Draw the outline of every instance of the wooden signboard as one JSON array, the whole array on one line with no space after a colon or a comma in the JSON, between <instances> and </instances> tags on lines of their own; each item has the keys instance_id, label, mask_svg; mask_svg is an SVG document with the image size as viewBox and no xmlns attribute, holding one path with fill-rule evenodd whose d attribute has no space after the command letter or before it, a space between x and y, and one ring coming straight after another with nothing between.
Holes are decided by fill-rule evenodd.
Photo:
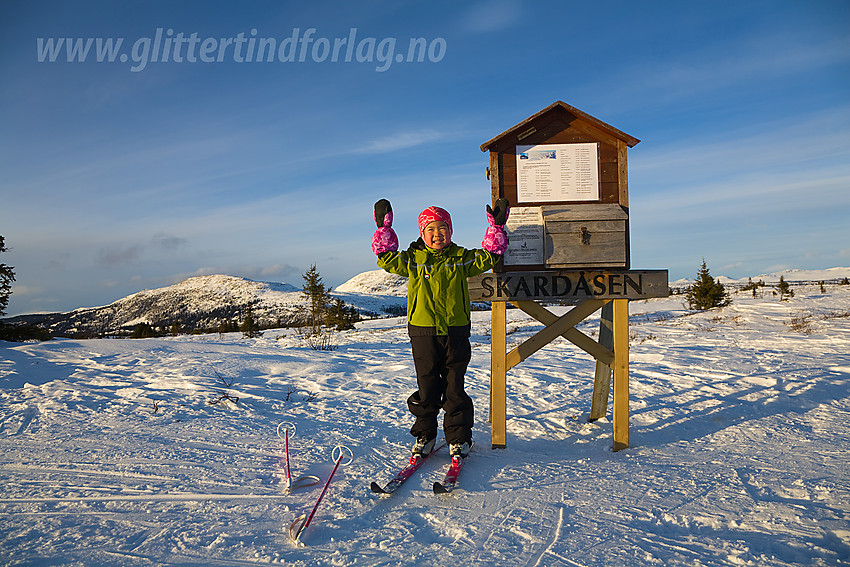
<instances>
[{"instance_id":1,"label":"wooden signboard","mask_svg":"<svg viewBox=\"0 0 850 567\"><path fill-rule=\"evenodd\" d=\"M468 282L470 298L474 301L487 301L498 302L527 300L573 304L589 299L624 299L635 300L669 296L668 270L614 271L560 271L487 273L469 278Z\"/></svg>"}]
</instances>

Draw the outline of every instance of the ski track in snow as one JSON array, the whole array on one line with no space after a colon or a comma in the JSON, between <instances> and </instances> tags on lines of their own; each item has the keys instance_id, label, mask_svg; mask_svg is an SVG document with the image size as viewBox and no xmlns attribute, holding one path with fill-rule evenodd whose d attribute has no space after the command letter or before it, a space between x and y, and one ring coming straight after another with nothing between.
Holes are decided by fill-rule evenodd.
<instances>
[{"instance_id":1,"label":"ski track in snow","mask_svg":"<svg viewBox=\"0 0 850 567\"><path fill-rule=\"evenodd\" d=\"M614 454L610 418L587 422L594 367L591 358L562 339L552 343L508 373L508 449L490 449L487 419L489 376L489 314L476 312L468 389L476 404L476 444L452 496L436 497L430 489L448 464L447 453L433 456L393 497L377 498L368 490L371 480L386 481L404 462L411 442L406 398L416 386L404 319L371 320L337 336L337 351L313 351L291 332L269 331L259 339L244 339L238 334L131 340L60 340L36 344L0 343L0 565L371 565L577 566L628 565L850 565L850 468L847 457L850 411L850 317L850 288L830 285L826 295L807 285L789 302L738 294L730 307L697 314L686 312L677 297L631 303L630 448ZM286 533L290 523L313 506L321 486L284 493L283 445L275 430L284 419L298 425L291 442L292 476L315 475L325 480L332 469L330 450L339 443L352 448L356 459L338 471L312 525L301 535L306 547L293 547ZM517 310L508 311L509 343L514 346L541 328ZM810 335L789 328L791 316L810 315ZM598 328L598 314L580 326L589 335ZM210 405L223 392L239 399Z\"/></svg>"}]
</instances>

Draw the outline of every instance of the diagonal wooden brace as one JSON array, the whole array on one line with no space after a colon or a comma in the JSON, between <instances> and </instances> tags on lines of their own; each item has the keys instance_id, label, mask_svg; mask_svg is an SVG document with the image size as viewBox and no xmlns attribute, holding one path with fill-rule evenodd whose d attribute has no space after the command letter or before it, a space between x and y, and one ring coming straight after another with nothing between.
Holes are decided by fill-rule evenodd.
<instances>
[{"instance_id":1,"label":"diagonal wooden brace","mask_svg":"<svg viewBox=\"0 0 850 567\"><path fill-rule=\"evenodd\" d=\"M604 364L610 366L614 360L613 345L604 343L597 342L577 329L573 326L566 330L561 336L580 348ZM530 301L517 301L512 303L521 310L541 323L548 326L553 324L558 320L558 316L552 313L540 304ZM603 310L610 308L610 301L603 301L604 306Z\"/></svg>"},{"instance_id":2,"label":"diagonal wooden brace","mask_svg":"<svg viewBox=\"0 0 850 567\"><path fill-rule=\"evenodd\" d=\"M600 345L573 327L599 309L609 301L605 300L584 300L562 316L558 317L536 303L528 301L517 301L516 305L525 312L546 325L546 327L518 346L507 354L506 369L512 368L523 361L559 336L564 336L570 340L570 336L587 346L587 341ZM613 352L608 351L608 354L602 354L607 358L610 354L610 360L613 361ZM586 342L580 338L587 338Z\"/></svg>"}]
</instances>

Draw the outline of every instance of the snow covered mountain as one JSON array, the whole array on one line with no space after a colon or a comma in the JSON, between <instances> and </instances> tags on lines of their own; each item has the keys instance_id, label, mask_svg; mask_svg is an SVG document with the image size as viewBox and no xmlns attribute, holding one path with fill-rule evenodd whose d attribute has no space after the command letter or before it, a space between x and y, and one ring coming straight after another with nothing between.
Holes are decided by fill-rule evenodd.
<instances>
[{"instance_id":1,"label":"snow covered mountain","mask_svg":"<svg viewBox=\"0 0 850 567\"><path fill-rule=\"evenodd\" d=\"M302 319L306 302L300 288L286 283L259 282L226 275L211 275L190 278L172 286L138 292L105 306L79 309L70 312L19 316L4 320L10 323L27 323L45 325L54 335L78 338L128 334L140 323L169 328L176 320L184 329L217 329L222 322L242 322L247 307L251 306L255 320L259 326L296 326ZM379 270L371 270L355 276L332 291L332 295L355 307L366 318L405 315L407 279ZM782 275L788 282L823 281L837 282L850 275L850 268L837 267L824 270L790 270L755 276L752 280L774 285ZM746 284L747 278L735 280L719 275L719 280L726 285ZM671 283L672 288L690 285L691 280L682 279Z\"/></svg>"},{"instance_id":2,"label":"snow covered mountain","mask_svg":"<svg viewBox=\"0 0 850 567\"><path fill-rule=\"evenodd\" d=\"M751 277L755 281L763 281L768 284L778 282L780 277L784 277L786 281L793 282L814 282L819 281L832 282L836 282L845 278L850 278L850 267L834 267L829 269L816 270L790 269ZM746 279L738 280L746 283Z\"/></svg>"},{"instance_id":3,"label":"snow covered mountain","mask_svg":"<svg viewBox=\"0 0 850 567\"><path fill-rule=\"evenodd\" d=\"M335 291L338 293L344 293L360 295L372 295L406 297L407 289L407 279L403 277L379 269L362 273L354 277L337 287Z\"/></svg>"},{"instance_id":4,"label":"snow covered mountain","mask_svg":"<svg viewBox=\"0 0 850 567\"><path fill-rule=\"evenodd\" d=\"M817 270L789 269L750 277L755 282L761 281L768 285L776 284L782 276L788 283L820 282L837 283L846 278L850 278L850 267L834 267L829 269ZM736 279L721 275L715 277L720 283L734 287L739 285L744 287L748 282L748 277ZM684 287L693 283L693 278L684 278L670 282L671 287Z\"/></svg>"},{"instance_id":5,"label":"snow covered mountain","mask_svg":"<svg viewBox=\"0 0 850 567\"><path fill-rule=\"evenodd\" d=\"M138 292L105 306L79 309L70 312L19 316L5 320L10 323L26 323L44 325L56 336L89 337L130 333L137 324L144 323L159 327L170 327L176 320L183 329L217 329L222 322L239 322L243 320L247 307L251 306L256 324L263 326L295 326L303 317L306 301L300 288L284 283L257 282L243 278L224 275L211 275L190 278L172 286ZM404 313L406 286L405 280L378 270L358 275L331 294L356 307L364 316L383 316Z\"/></svg>"}]
</instances>

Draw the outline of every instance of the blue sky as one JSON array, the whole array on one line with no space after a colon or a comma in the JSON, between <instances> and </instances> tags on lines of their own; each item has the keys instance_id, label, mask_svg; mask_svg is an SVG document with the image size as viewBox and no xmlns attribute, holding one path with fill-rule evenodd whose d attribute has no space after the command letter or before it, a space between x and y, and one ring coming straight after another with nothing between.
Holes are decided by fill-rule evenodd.
<instances>
[{"instance_id":1,"label":"blue sky","mask_svg":"<svg viewBox=\"0 0 850 567\"><path fill-rule=\"evenodd\" d=\"M823 268L850 264L850 2L814 1L609 2L156 2L2 2L0 12L0 231L10 249L0 260L15 267L17 277L7 314L55 311L105 304L142 289L160 287L196 275L220 273L302 285L301 274L314 263L330 286L376 266L370 248L372 203L383 197L392 200L400 241L415 239L417 212L434 203L452 212L458 244L479 246L486 224L483 211L490 194L480 144L559 99L642 140L628 152L632 268L669 269L671 280L694 275L704 257L713 273L739 277L788 268ZM93 47L86 61L39 61L39 42L54 38L123 38L124 62L96 62ZM275 38L280 45L296 31L315 30L292 61L246 61L250 39ZM202 41L233 39L221 62L199 60ZM146 44L149 60L157 30L173 44L169 61L143 62ZM359 51L333 62L327 48L354 31ZM422 61L403 61L410 38L424 38L431 50ZM194 62L188 61L192 33L195 38ZM173 61L178 34L185 41Z\"/></svg>"}]
</instances>

